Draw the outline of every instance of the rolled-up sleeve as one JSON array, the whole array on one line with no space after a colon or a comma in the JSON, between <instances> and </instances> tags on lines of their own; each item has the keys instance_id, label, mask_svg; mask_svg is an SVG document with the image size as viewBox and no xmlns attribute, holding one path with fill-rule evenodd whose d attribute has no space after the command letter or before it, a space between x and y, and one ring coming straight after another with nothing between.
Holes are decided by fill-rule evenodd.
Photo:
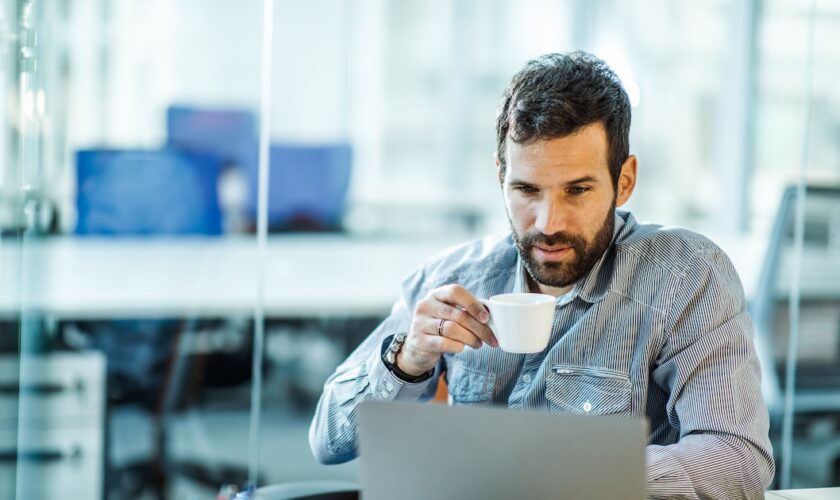
<instances>
[{"instance_id":1,"label":"rolled-up sleeve","mask_svg":"<svg viewBox=\"0 0 840 500\"><path fill-rule=\"evenodd\" d=\"M411 321L413 308L423 283L421 271L406 278L403 283L401 299L394 305L390 314L327 380L317 406L309 432L310 447L316 459L322 464L334 464L349 461L357 456L357 414L356 409L361 402L369 400L415 400L430 399L434 394L440 369L427 381L418 383L406 383L394 376L385 366L382 360L382 345L390 336L400 332L407 332Z\"/></svg>"},{"instance_id":2,"label":"rolled-up sleeve","mask_svg":"<svg viewBox=\"0 0 840 500\"><path fill-rule=\"evenodd\" d=\"M683 271L670 308L664 342L652 374L654 382L669 394L666 409L670 424L679 431L679 442L668 446L650 445L647 449L647 471L648 493L651 498L667 498L760 499L773 478L775 468L768 434L769 421L760 386L760 367L754 346L751 320L746 312L743 289L731 263L721 251L709 249L695 254L690 265Z\"/></svg>"}]
</instances>

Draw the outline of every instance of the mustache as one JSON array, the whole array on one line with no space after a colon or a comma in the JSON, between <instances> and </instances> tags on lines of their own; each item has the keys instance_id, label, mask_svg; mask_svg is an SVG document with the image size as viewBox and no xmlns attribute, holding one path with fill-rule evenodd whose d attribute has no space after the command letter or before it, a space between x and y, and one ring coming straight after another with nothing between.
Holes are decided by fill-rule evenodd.
<instances>
[{"instance_id":1,"label":"mustache","mask_svg":"<svg viewBox=\"0 0 840 500\"><path fill-rule=\"evenodd\" d=\"M562 245L571 247L578 250L586 247L586 242L582 237L561 231L550 235L546 235L542 233L534 233L522 235L520 241L523 246L530 247L539 245L548 246L553 246Z\"/></svg>"}]
</instances>

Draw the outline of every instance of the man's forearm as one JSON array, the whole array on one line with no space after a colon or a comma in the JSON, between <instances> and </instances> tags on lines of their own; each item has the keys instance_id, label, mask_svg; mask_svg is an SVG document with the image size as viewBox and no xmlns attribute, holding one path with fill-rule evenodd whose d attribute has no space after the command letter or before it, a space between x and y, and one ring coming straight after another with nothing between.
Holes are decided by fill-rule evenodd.
<instances>
[{"instance_id":1,"label":"man's forearm","mask_svg":"<svg viewBox=\"0 0 840 500\"><path fill-rule=\"evenodd\" d=\"M773 476L774 470L773 460L740 436L724 434L691 434L683 437L678 443L667 446L651 445L647 447L647 485L649 498L722 499L761 499Z\"/></svg>"},{"instance_id":2,"label":"man's forearm","mask_svg":"<svg viewBox=\"0 0 840 500\"><path fill-rule=\"evenodd\" d=\"M351 460L357 456L357 418L356 409L362 402L370 400L402 400L415 401L421 399L436 388L436 377L421 383L411 384L400 381L385 367L381 359L379 348L370 350L365 361L335 374L326 383L310 428L309 439L313 454L318 461L324 464L335 464Z\"/></svg>"}]
</instances>

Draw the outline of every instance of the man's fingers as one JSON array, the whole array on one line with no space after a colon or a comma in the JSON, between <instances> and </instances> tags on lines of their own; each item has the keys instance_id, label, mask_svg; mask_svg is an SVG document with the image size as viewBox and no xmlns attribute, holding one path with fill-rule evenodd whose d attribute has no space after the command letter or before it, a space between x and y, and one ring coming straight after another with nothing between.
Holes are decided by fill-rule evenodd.
<instances>
[{"instance_id":1,"label":"man's fingers","mask_svg":"<svg viewBox=\"0 0 840 500\"><path fill-rule=\"evenodd\" d=\"M440 329L441 336L451 339L470 346L476 349L480 348L482 344L482 340L472 332L453 320L448 320L444 319L443 325ZM436 318L428 318L429 324L425 330L436 333L437 335L441 320Z\"/></svg>"},{"instance_id":2,"label":"man's fingers","mask_svg":"<svg viewBox=\"0 0 840 500\"><path fill-rule=\"evenodd\" d=\"M498 345L493 333L487 325L481 323L467 311L459 307L446 304L439 302L433 302L427 305L426 315L438 322L440 318L448 320L444 327L450 323L459 325L469 334L494 347ZM436 333L437 323L435 323L435 328L434 333Z\"/></svg>"},{"instance_id":3,"label":"man's fingers","mask_svg":"<svg viewBox=\"0 0 840 500\"><path fill-rule=\"evenodd\" d=\"M439 353L459 353L463 351L465 344L456 340L442 336L425 336L424 342L428 343L428 347L429 349Z\"/></svg>"},{"instance_id":4,"label":"man's fingers","mask_svg":"<svg viewBox=\"0 0 840 500\"><path fill-rule=\"evenodd\" d=\"M482 324L486 324L490 318L489 312L483 303L473 297L472 296L472 300L466 309L471 315L479 320Z\"/></svg>"},{"instance_id":5,"label":"man's fingers","mask_svg":"<svg viewBox=\"0 0 840 500\"><path fill-rule=\"evenodd\" d=\"M448 285L434 290L432 295L437 300L460 308L466 311L480 322L485 324L489 319L489 314L483 304L467 290L459 285Z\"/></svg>"}]
</instances>

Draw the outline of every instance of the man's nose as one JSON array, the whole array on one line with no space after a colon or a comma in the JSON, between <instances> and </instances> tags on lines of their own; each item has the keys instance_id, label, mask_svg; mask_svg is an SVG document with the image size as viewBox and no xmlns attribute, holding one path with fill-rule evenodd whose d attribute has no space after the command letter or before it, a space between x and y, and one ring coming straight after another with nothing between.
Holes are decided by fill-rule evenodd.
<instances>
[{"instance_id":1,"label":"man's nose","mask_svg":"<svg viewBox=\"0 0 840 500\"><path fill-rule=\"evenodd\" d=\"M567 212L559 201L546 198L540 203L536 220L536 228L544 234L549 235L557 233L566 229L567 221L566 223Z\"/></svg>"}]
</instances>

